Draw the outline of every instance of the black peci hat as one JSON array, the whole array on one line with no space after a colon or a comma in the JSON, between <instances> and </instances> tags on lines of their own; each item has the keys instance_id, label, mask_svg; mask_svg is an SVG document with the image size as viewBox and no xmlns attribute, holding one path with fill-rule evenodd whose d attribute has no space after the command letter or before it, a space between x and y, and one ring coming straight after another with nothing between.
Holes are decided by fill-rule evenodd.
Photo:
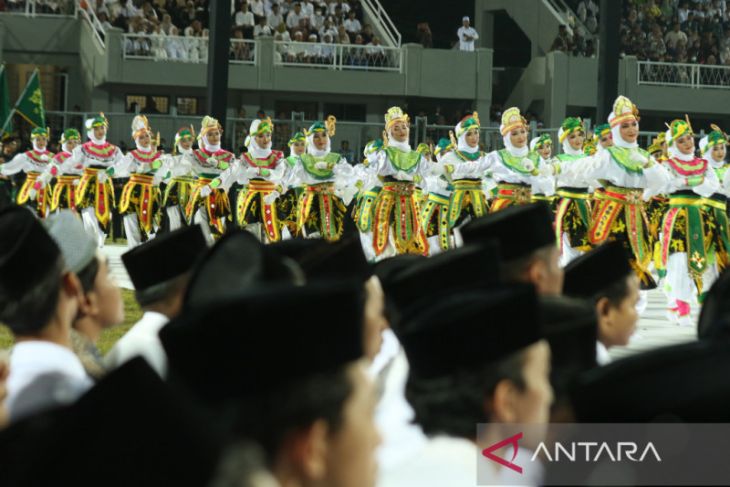
<instances>
[{"instance_id":1,"label":"black peci hat","mask_svg":"<svg viewBox=\"0 0 730 487\"><path fill-rule=\"evenodd\" d=\"M125 253L121 257L124 265L134 286L137 291L142 291L156 285L162 284L191 271L197 261L203 254L207 248L205 237L200 226L195 224L159 236Z\"/></svg>"},{"instance_id":2,"label":"black peci hat","mask_svg":"<svg viewBox=\"0 0 730 487\"><path fill-rule=\"evenodd\" d=\"M456 371L494 363L533 344L542 338L542 320L540 308L534 287L527 285L510 285L495 291L476 290L448 295L431 306L424 307L418 315L409 320L408 326L402 330L399 337L406 353L412 373L423 378L433 378L447 375Z\"/></svg>"},{"instance_id":3,"label":"black peci hat","mask_svg":"<svg viewBox=\"0 0 730 487\"><path fill-rule=\"evenodd\" d=\"M556 243L556 237L552 226L553 220L552 213L547 204L540 202L527 205L512 206L500 211L481 217L470 222L459 230L465 244L478 243L488 240L496 240L499 244L501 258L505 261L510 261L528 256L535 251Z\"/></svg>"},{"instance_id":4,"label":"black peci hat","mask_svg":"<svg viewBox=\"0 0 730 487\"><path fill-rule=\"evenodd\" d=\"M621 242L608 242L576 258L565 267L563 295L581 298L592 298L598 295L602 290L622 279L626 279L633 272L629 263L629 257Z\"/></svg>"},{"instance_id":5,"label":"black peci hat","mask_svg":"<svg viewBox=\"0 0 730 487\"><path fill-rule=\"evenodd\" d=\"M187 312L160 330L160 338L168 356L170 378L184 386L205 402L218 404L296 381L311 375L335 370L363 356L364 289L360 281L310 283L305 286L280 285L261 288L258 292L252 290L245 296Z\"/></svg>"}]
</instances>

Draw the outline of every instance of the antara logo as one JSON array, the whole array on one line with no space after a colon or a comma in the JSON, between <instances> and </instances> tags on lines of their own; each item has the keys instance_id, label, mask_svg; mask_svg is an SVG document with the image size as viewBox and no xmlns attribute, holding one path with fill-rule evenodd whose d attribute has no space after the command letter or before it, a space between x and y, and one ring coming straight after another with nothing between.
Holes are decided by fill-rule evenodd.
<instances>
[{"instance_id":1,"label":"antara logo","mask_svg":"<svg viewBox=\"0 0 730 487\"><path fill-rule=\"evenodd\" d=\"M646 457L650 455L658 462L662 461L653 443L649 441L641 450L636 442L619 442L612 444L605 442L572 442L565 445L559 442L555 442L552 453L541 441L530 460L534 461L540 455L549 462L567 461L572 462L580 461L591 462L597 462L603 459L609 459L613 462L627 461L638 462L643 462Z\"/></svg>"},{"instance_id":2,"label":"antara logo","mask_svg":"<svg viewBox=\"0 0 730 487\"><path fill-rule=\"evenodd\" d=\"M519 446L518 441L523 438L523 433L521 432L488 447L482 451L482 455L491 460L496 462L501 465L511 469L521 474L523 473L523 468L513 463L513 462L517 455L519 450ZM511 460L508 461L501 457L493 454L494 450L499 450L508 445L512 445L513 453Z\"/></svg>"}]
</instances>

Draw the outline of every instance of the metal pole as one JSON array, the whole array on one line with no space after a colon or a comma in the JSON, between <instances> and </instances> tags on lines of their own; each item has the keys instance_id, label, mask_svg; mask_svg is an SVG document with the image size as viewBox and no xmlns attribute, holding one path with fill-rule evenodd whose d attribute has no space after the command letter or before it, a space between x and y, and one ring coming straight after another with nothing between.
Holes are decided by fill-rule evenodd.
<instances>
[{"instance_id":1,"label":"metal pole","mask_svg":"<svg viewBox=\"0 0 730 487\"><path fill-rule=\"evenodd\" d=\"M230 33L231 21L230 2L226 0L215 0L210 3L210 28L208 52L207 85L208 111L213 117L218 119L222 127L226 127L226 114L228 87L229 65Z\"/></svg>"},{"instance_id":2,"label":"metal pole","mask_svg":"<svg viewBox=\"0 0 730 487\"><path fill-rule=\"evenodd\" d=\"M621 9L616 4L615 0L600 0L600 26L598 78L597 121L602 122L606 120L611 110L612 105L618 93L619 40Z\"/></svg>"}]
</instances>

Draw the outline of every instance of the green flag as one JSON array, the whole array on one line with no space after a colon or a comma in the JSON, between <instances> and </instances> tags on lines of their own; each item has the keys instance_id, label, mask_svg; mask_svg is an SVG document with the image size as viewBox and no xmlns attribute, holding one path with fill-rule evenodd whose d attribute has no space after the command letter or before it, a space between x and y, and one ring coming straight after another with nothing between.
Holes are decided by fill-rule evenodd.
<instances>
[{"instance_id":1,"label":"green flag","mask_svg":"<svg viewBox=\"0 0 730 487\"><path fill-rule=\"evenodd\" d=\"M45 115L42 91L41 92L38 70L36 69L31 76L15 107L15 111L35 127L46 127Z\"/></svg>"},{"instance_id":2,"label":"green flag","mask_svg":"<svg viewBox=\"0 0 730 487\"><path fill-rule=\"evenodd\" d=\"M12 122L12 108L10 102L6 70L4 64L0 68L0 125L0 138L7 133L11 133L13 131Z\"/></svg>"}]
</instances>

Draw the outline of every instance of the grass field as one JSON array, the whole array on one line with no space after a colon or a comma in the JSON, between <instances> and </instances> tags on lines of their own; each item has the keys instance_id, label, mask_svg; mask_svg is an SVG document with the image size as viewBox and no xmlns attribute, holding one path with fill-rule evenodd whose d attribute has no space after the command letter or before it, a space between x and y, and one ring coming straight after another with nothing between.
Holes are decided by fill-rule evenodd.
<instances>
[{"instance_id":1,"label":"grass field","mask_svg":"<svg viewBox=\"0 0 730 487\"><path fill-rule=\"evenodd\" d=\"M133 291L122 289L125 312L125 319L122 324L104 331L97 345L101 352L104 354L113 346L116 341L128 331L130 327L140 319L142 312L137 304L135 300ZM0 349L4 349L12 346L13 340L12 335L6 327L0 325Z\"/></svg>"}]
</instances>

